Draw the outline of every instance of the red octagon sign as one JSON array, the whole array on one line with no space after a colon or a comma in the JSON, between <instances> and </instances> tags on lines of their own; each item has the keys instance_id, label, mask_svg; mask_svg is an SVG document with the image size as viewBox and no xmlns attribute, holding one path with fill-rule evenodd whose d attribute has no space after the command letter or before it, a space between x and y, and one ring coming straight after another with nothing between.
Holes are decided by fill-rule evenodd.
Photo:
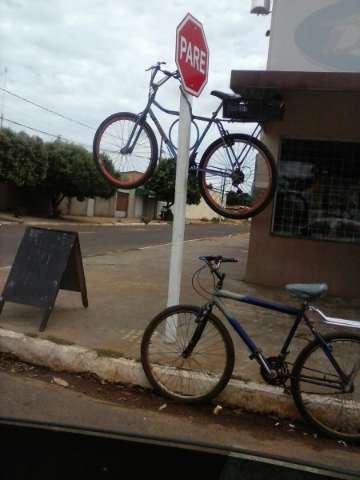
<instances>
[{"instance_id":1,"label":"red octagon sign","mask_svg":"<svg viewBox=\"0 0 360 480\"><path fill-rule=\"evenodd\" d=\"M202 24L189 13L188 13L178 26L176 32L176 52L175 56L176 64L180 73L184 89L189 93L195 96L199 96L207 82L208 76L209 52Z\"/></svg>"}]
</instances>

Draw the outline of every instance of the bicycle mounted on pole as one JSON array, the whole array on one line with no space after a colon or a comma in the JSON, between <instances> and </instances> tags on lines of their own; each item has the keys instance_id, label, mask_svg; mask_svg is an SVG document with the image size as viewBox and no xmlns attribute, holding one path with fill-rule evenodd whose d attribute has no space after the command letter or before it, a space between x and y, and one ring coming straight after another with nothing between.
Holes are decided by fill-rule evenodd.
<instances>
[{"instance_id":1,"label":"bicycle mounted on pole","mask_svg":"<svg viewBox=\"0 0 360 480\"><path fill-rule=\"evenodd\" d=\"M217 91L210 93L221 100L217 108L210 117L191 115L196 134L196 140L190 148L189 171L197 176L200 193L212 210L227 218L242 219L251 217L261 212L273 198L277 177L275 162L268 148L258 138L262 128L257 125L252 135L241 133L229 133L223 123L241 122L241 119L217 118L222 108L225 113L234 105L240 112L247 104L242 97ZM165 108L156 101L156 93L170 79L179 80L179 73L175 71L171 72L162 68L163 62L159 62L146 70L151 72L149 87L148 101L143 111L137 114L126 112L115 113L104 120L96 131L93 144L93 154L96 165L107 180L118 188L127 189L137 188L145 183L153 173L159 157L158 143L153 128L149 125L148 120L152 121L162 141L166 146L172 159L176 161L177 149L171 139L172 130L178 119L171 125L168 136L164 130L154 111L153 106L166 114L179 117L179 112ZM217 127L220 137L209 145L203 154L199 163L195 162L198 150L212 125ZM197 122L205 122L205 128L200 132ZM160 72L163 76L158 81L154 81Z\"/></svg>"}]
</instances>

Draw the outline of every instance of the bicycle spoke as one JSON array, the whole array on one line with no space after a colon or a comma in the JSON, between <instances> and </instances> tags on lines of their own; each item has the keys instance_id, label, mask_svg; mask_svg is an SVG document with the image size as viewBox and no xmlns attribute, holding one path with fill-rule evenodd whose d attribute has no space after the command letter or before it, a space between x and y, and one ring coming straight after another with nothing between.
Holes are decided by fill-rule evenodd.
<instances>
[{"instance_id":1,"label":"bicycle spoke","mask_svg":"<svg viewBox=\"0 0 360 480\"><path fill-rule=\"evenodd\" d=\"M360 438L360 377L358 373L360 362L360 338L353 335L330 335L326 341L331 347L331 353L345 376L350 379L350 375L354 375L350 385L345 385L333 365L325 354L319 343L314 343L314 347L310 349L302 361L301 367L295 363L294 367L295 373L292 381L295 382L295 399L310 421L315 424L325 432L339 438ZM300 368L299 374L295 370Z\"/></svg>"},{"instance_id":2,"label":"bicycle spoke","mask_svg":"<svg viewBox=\"0 0 360 480\"><path fill-rule=\"evenodd\" d=\"M129 188L132 184L136 185L144 183L145 179L149 176L156 163L156 140L150 128L141 124L135 115L121 113L112 116L105 120L96 133L94 140L94 157L100 168L100 170L105 176L111 182L120 187Z\"/></svg>"},{"instance_id":3,"label":"bicycle spoke","mask_svg":"<svg viewBox=\"0 0 360 480\"><path fill-rule=\"evenodd\" d=\"M249 136L233 134L228 136L227 140L215 142L202 159L199 166L199 185L206 201L210 207L223 216L231 218L248 218L254 213L261 210L272 197L275 173L273 161L268 155L263 152L260 142L249 142Z\"/></svg>"},{"instance_id":4,"label":"bicycle spoke","mask_svg":"<svg viewBox=\"0 0 360 480\"><path fill-rule=\"evenodd\" d=\"M232 364L228 367L228 340L225 340L216 323L208 319L200 338L192 350L184 358L183 353L190 343L198 326L197 319L199 315L199 310L184 310L163 318L156 326L152 332L151 337L146 343L146 354L142 351L142 358L146 372L151 373L151 378L166 394L189 401L193 401L208 396L217 386L224 376L227 368L232 368ZM167 335L170 330L172 337L169 342Z\"/></svg>"}]
</instances>

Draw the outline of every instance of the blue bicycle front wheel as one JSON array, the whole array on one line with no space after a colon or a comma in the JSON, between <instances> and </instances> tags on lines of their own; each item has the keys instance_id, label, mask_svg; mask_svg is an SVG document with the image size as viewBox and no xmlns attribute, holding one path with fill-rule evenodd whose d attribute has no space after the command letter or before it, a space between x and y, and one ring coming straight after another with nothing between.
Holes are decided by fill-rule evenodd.
<instances>
[{"instance_id":1,"label":"blue bicycle front wheel","mask_svg":"<svg viewBox=\"0 0 360 480\"><path fill-rule=\"evenodd\" d=\"M164 310L153 319L145 330L141 346L141 359L144 371L150 383L159 393L168 398L185 403L198 403L208 401L220 393L226 386L232 374L234 366L234 349L232 340L229 333L221 321L214 314L209 314L206 318L206 323L198 339L196 333L201 315L201 307L189 305L178 305Z\"/></svg>"},{"instance_id":2,"label":"blue bicycle front wheel","mask_svg":"<svg viewBox=\"0 0 360 480\"><path fill-rule=\"evenodd\" d=\"M138 187L144 184L152 174L156 166L158 155L158 148L156 138L151 128L146 122L140 121L138 116L134 114L126 112L121 112L112 115L105 119L98 128L95 134L93 144L93 157L96 165L103 176L113 185L119 188L130 189Z\"/></svg>"}]
</instances>

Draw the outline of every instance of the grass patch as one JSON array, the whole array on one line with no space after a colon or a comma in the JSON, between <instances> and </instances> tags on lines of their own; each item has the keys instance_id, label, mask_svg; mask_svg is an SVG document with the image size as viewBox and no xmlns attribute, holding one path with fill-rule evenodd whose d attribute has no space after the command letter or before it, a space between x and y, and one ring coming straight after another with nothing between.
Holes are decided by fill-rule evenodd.
<instances>
[{"instance_id":1,"label":"grass patch","mask_svg":"<svg viewBox=\"0 0 360 480\"><path fill-rule=\"evenodd\" d=\"M31 338L39 338L39 335L35 333L26 333L26 337L27 336Z\"/></svg>"},{"instance_id":2,"label":"grass patch","mask_svg":"<svg viewBox=\"0 0 360 480\"><path fill-rule=\"evenodd\" d=\"M49 335L50 336L46 336L45 339L54 343L65 346L70 346L75 345L75 343L70 341L69 341L59 338Z\"/></svg>"},{"instance_id":3,"label":"grass patch","mask_svg":"<svg viewBox=\"0 0 360 480\"><path fill-rule=\"evenodd\" d=\"M116 358L122 358L124 357L122 353L120 352L116 352L112 350L106 349L96 349L97 354L99 357Z\"/></svg>"}]
</instances>

